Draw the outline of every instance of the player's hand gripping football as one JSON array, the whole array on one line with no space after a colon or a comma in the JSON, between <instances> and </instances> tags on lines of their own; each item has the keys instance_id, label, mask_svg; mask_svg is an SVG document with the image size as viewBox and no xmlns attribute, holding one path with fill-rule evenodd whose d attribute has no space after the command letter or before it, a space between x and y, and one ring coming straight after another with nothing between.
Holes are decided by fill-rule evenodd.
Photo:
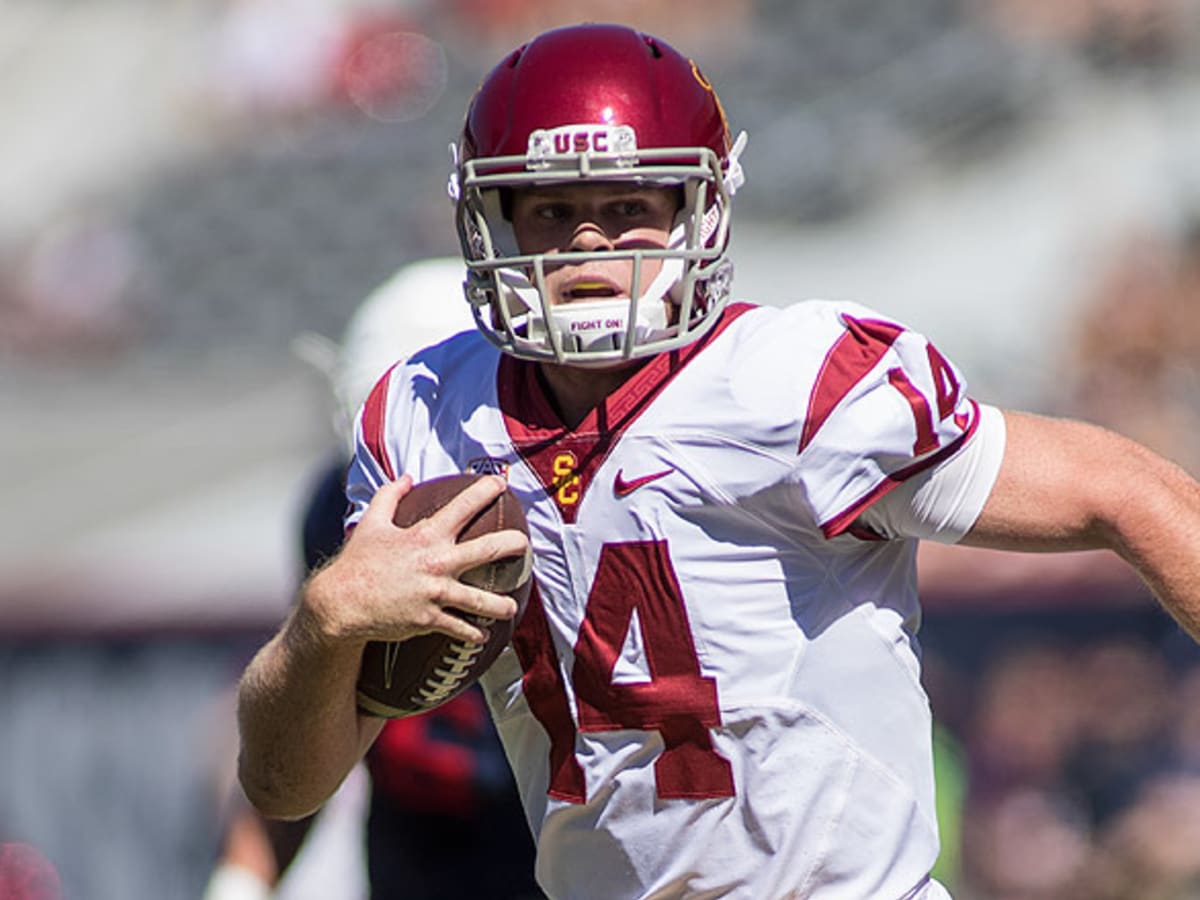
<instances>
[{"instance_id":1,"label":"player's hand gripping football","mask_svg":"<svg viewBox=\"0 0 1200 900\"><path fill-rule=\"evenodd\" d=\"M462 583L458 577L470 569L504 558L528 553L528 538L518 530L495 531L457 543L457 537L467 524L505 490L504 479L494 476L480 477L433 514L404 529L392 523L398 502L412 489L412 479L407 475L379 489L336 558L312 576L307 593L309 609L321 633L336 640L363 641L402 641L429 632L440 632L458 640L482 643L488 638L484 629L455 613L468 613L501 620L511 619L518 609L514 599Z\"/></svg>"}]
</instances>

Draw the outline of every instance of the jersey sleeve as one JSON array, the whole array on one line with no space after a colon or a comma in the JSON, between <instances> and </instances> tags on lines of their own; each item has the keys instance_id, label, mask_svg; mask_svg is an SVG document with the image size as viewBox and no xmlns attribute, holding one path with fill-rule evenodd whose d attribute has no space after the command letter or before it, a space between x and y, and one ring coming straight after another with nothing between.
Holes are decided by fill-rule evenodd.
<instances>
[{"instance_id":1,"label":"jersey sleeve","mask_svg":"<svg viewBox=\"0 0 1200 900\"><path fill-rule=\"evenodd\" d=\"M907 480L961 452L980 422L980 407L967 395L965 381L955 366L922 335L860 307L839 312L841 330L828 349L810 391L800 440L796 474L823 534L830 538L848 531L864 510Z\"/></svg>"},{"instance_id":2,"label":"jersey sleeve","mask_svg":"<svg viewBox=\"0 0 1200 900\"><path fill-rule=\"evenodd\" d=\"M354 454L347 472L346 491L348 506L343 529L348 533L359 520L376 491L384 484L397 478L400 470L386 439L393 386L399 364L388 370L375 384L357 415L354 432Z\"/></svg>"},{"instance_id":3,"label":"jersey sleeve","mask_svg":"<svg viewBox=\"0 0 1200 900\"><path fill-rule=\"evenodd\" d=\"M980 403L980 424L961 451L915 475L868 507L858 516L857 523L877 535L890 539L907 537L946 543L958 543L975 523L992 491L1002 463L1006 441L1006 427L1002 412L994 406Z\"/></svg>"},{"instance_id":4,"label":"jersey sleeve","mask_svg":"<svg viewBox=\"0 0 1200 900\"><path fill-rule=\"evenodd\" d=\"M347 533L356 525L378 488L406 473L418 480L464 471L459 459L471 459L474 442L463 434L462 425L476 409L494 401L492 382L499 353L477 331L461 332L394 364L375 384L355 418L353 458L348 469L346 494L350 506L344 523ZM441 432L434 426L440 415L453 424ZM445 445L448 436L453 449Z\"/></svg>"}]
</instances>

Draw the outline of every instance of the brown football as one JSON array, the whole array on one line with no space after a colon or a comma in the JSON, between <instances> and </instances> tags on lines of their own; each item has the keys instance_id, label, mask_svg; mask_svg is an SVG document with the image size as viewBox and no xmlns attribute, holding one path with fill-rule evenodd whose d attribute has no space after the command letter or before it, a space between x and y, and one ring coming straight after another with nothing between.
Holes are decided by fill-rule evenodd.
<instances>
[{"instance_id":1,"label":"brown football","mask_svg":"<svg viewBox=\"0 0 1200 900\"><path fill-rule=\"evenodd\" d=\"M489 640L483 645L460 642L440 633L429 633L401 642L370 641L365 647L357 685L358 705L363 712L380 717L399 718L430 710L462 692L483 674L508 643L527 602L531 587L531 554L506 558L463 572L460 581L511 597L519 604L516 618L503 621L474 617L474 621L489 628ZM399 502L393 519L398 526L407 527L430 516L479 477L473 473L435 478L417 484ZM524 514L516 495L509 488L468 523L458 536L459 542L508 528L529 534Z\"/></svg>"}]
</instances>

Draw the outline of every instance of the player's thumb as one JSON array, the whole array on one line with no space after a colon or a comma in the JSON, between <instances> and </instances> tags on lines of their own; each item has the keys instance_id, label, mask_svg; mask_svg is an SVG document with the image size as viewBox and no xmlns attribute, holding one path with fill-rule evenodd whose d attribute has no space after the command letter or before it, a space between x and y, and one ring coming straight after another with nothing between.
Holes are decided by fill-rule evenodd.
<instances>
[{"instance_id":1,"label":"player's thumb","mask_svg":"<svg viewBox=\"0 0 1200 900\"><path fill-rule=\"evenodd\" d=\"M360 520L359 525L370 525L376 527L385 527L393 523L396 508L401 498L412 489L413 483L411 476L405 474L395 481L385 483L377 490Z\"/></svg>"}]
</instances>

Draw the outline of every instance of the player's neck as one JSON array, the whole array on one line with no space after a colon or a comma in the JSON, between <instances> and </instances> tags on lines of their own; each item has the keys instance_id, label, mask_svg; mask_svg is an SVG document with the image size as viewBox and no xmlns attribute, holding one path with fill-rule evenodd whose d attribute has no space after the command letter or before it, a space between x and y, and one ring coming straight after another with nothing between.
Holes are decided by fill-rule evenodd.
<instances>
[{"instance_id":1,"label":"player's neck","mask_svg":"<svg viewBox=\"0 0 1200 900\"><path fill-rule=\"evenodd\" d=\"M573 430L579 426L590 412L602 404L606 398L622 386L644 364L644 360L611 369L585 369L577 367L544 363L539 366L539 377L551 403L560 417L564 425Z\"/></svg>"}]
</instances>

